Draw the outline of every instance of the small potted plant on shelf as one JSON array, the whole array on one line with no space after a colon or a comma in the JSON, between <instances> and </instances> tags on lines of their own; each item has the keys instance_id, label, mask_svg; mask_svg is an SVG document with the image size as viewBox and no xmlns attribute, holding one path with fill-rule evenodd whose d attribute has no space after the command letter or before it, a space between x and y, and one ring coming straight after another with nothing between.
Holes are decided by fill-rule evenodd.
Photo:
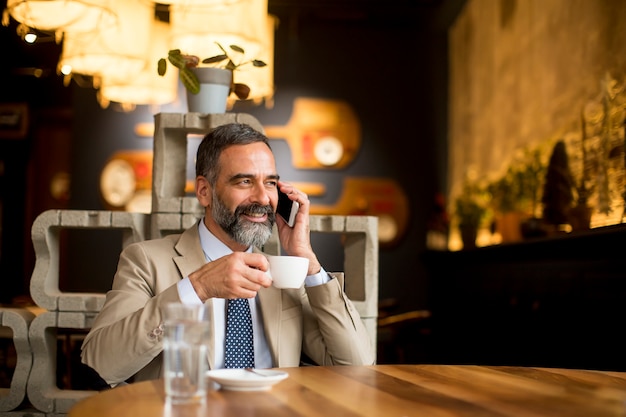
<instances>
[{"instance_id":1,"label":"small potted plant on shelf","mask_svg":"<svg viewBox=\"0 0 626 417\"><path fill-rule=\"evenodd\" d=\"M477 233L483 222L487 214L487 209L484 200L484 190L476 183L466 180L463 186L461 193L456 197L455 202L454 213L458 221L458 225L462 240L464 249L475 248Z\"/></svg>"},{"instance_id":2,"label":"small potted plant on shelf","mask_svg":"<svg viewBox=\"0 0 626 417\"><path fill-rule=\"evenodd\" d=\"M231 93L235 94L239 100L246 100L250 93L250 88L246 84L234 82L234 71L245 65L251 65L255 67L263 67L267 65L264 61L256 59L244 60L245 50L237 45L229 45L230 53L238 55L238 60L234 59L221 44L215 42L223 53L201 60L198 56L184 53L179 49L173 49L168 52L167 58L160 58L158 62L158 74L162 76L167 72L167 61L179 70L179 77L183 85L189 93L188 100L197 102L201 98L193 98L201 93L201 85L208 84L215 82L227 94L223 101L225 107L226 99ZM214 95L215 91L205 93Z\"/></svg>"},{"instance_id":3,"label":"small potted plant on shelf","mask_svg":"<svg viewBox=\"0 0 626 417\"><path fill-rule=\"evenodd\" d=\"M545 169L541 154L541 148L528 148L517 152L503 176L489 183L487 190L491 197L491 206L494 212L495 222L495 230L499 232L503 243L520 241L525 237L537 236L541 235L540 220L536 216L543 173Z\"/></svg>"}]
</instances>

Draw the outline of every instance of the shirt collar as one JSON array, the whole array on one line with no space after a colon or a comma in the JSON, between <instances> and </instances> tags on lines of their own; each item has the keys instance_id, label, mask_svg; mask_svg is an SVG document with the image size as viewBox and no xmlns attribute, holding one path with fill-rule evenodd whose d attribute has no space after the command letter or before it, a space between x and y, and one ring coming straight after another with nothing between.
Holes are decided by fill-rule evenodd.
<instances>
[{"instance_id":1,"label":"shirt collar","mask_svg":"<svg viewBox=\"0 0 626 417\"><path fill-rule=\"evenodd\" d=\"M232 253L233 251L214 235L210 232L206 226L203 217L198 226L199 230L200 242L204 253L207 260L212 261ZM245 252L252 252L252 247L249 247Z\"/></svg>"}]
</instances>

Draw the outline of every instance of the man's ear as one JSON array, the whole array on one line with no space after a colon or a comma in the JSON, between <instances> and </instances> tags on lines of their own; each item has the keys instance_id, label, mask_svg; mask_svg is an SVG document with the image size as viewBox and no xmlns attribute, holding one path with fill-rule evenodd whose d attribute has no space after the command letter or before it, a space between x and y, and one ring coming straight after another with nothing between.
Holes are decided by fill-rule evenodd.
<instances>
[{"instance_id":1,"label":"man's ear","mask_svg":"<svg viewBox=\"0 0 626 417\"><path fill-rule=\"evenodd\" d=\"M195 182L196 196L198 200L203 207L209 207L212 202L212 192L211 187L207 179L203 176L197 176Z\"/></svg>"}]
</instances>

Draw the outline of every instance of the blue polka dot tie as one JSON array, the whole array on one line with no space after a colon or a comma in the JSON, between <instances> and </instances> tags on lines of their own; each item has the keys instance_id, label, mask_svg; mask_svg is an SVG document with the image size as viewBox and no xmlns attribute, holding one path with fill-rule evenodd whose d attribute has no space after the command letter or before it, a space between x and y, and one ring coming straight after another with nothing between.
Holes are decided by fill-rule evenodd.
<instances>
[{"instance_id":1,"label":"blue polka dot tie","mask_svg":"<svg viewBox=\"0 0 626 417\"><path fill-rule=\"evenodd\" d=\"M228 301L226 330L225 351L225 368L254 368L254 363L253 335L252 322L248 299L234 299Z\"/></svg>"}]
</instances>

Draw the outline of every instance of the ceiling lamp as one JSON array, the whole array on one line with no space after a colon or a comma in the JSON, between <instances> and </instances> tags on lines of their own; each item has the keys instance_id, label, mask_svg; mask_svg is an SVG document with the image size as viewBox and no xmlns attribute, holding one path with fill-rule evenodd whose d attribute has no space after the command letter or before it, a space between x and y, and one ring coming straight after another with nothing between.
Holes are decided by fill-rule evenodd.
<instances>
[{"instance_id":1,"label":"ceiling lamp","mask_svg":"<svg viewBox=\"0 0 626 417\"><path fill-rule=\"evenodd\" d=\"M137 0L132 1L116 0L111 0L111 5L116 11L118 18L114 26L105 28L82 34L68 33L64 36L63 47L59 61L58 68L71 67L71 72L84 75L104 77L111 75L117 78L132 78L141 72L148 64L148 54L150 42L151 26L154 19L154 9L148 2Z\"/></svg>"},{"instance_id":2,"label":"ceiling lamp","mask_svg":"<svg viewBox=\"0 0 626 417\"><path fill-rule=\"evenodd\" d=\"M177 72L169 71L163 76L159 76L157 70L157 62L168 48L170 29L169 24L154 20L151 27L150 46L150 53L145 67L135 75L129 77L119 76L113 73L102 74L99 94L102 105L111 101L125 104L146 105L158 105L171 103L176 100L178 85Z\"/></svg>"},{"instance_id":3,"label":"ceiling lamp","mask_svg":"<svg viewBox=\"0 0 626 417\"><path fill-rule=\"evenodd\" d=\"M44 31L79 32L91 31L98 27L106 27L115 24L116 15L110 6L111 0L8 0L6 9L15 20L32 28Z\"/></svg>"},{"instance_id":4,"label":"ceiling lamp","mask_svg":"<svg viewBox=\"0 0 626 417\"><path fill-rule=\"evenodd\" d=\"M216 41L226 48L230 45L237 45L245 50L244 60L255 59L263 50L263 40L266 36L267 28L267 0L242 0L224 5L216 5L212 7L183 4L173 4L170 8L170 22L172 30L170 49L179 49L186 54L196 55L202 59L224 53L216 46Z\"/></svg>"},{"instance_id":5,"label":"ceiling lamp","mask_svg":"<svg viewBox=\"0 0 626 417\"><path fill-rule=\"evenodd\" d=\"M242 0L160 0L157 2L161 4L174 5L190 6L209 7L228 5L233 4L238 2Z\"/></svg>"},{"instance_id":6,"label":"ceiling lamp","mask_svg":"<svg viewBox=\"0 0 626 417\"><path fill-rule=\"evenodd\" d=\"M261 40L262 49L256 57L268 64L264 67L254 67L249 65L245 65L237 69L234 74L234 82L246 84L250 87L250 93L247 99L258 105L265 100L266 107L273 108L274 82L274 39L275 31L278 20L275 16L268 15L266 19L266 29L263 37ZM231 94L229 97L229 106L231 109L237 97Z\"/></svg>"}]
</instances>

